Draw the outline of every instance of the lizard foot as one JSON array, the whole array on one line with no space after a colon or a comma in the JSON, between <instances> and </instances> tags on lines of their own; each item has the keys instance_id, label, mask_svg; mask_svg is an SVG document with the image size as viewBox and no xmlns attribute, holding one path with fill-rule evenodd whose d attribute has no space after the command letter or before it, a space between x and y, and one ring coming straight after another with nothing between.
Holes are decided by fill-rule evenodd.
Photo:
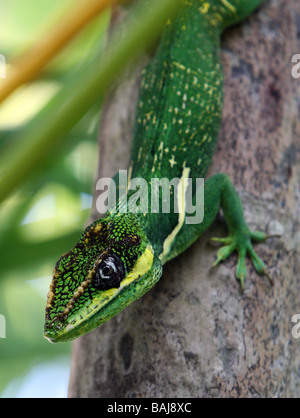
<instances>
[{"instance_id":1,"label":"lizard foot","mask_svg":"<svg viewBox=\"0 0 300 418\"><path fill-rule=\"evenodd\" d=\"M209 241L218 242L225 244L218 250L217 257L212 267L217 266L222 261L226 260L234 251L238 251L238 261L236 269L236 277L240 282L243 291L246 277L246 254L250 255L254 267L259 274L267 276L267 277L273 286L273 281L267 271L266 265L256 253L253 248L252 241L257 242L264 242L267 238L278 237L278 235L267 235L262 232L255 232L246 231L233 235L229 235L224 238L213 237Z\"/></svg>"}]
</instances>

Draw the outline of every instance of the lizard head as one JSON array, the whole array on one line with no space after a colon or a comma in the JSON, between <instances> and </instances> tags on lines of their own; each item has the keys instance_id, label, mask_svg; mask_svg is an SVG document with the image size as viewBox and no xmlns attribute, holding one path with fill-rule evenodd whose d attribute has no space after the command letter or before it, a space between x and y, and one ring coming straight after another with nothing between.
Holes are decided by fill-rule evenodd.
<instances>
[{"instance_id":1,"label":"lizard head","mask_svg":"<svg viewBox=\"0 0 300 418\"><path fill-rule=\"evenodd\" d=\"M73 249L61 257L56 264L47 299L44 336L51 342L69 341L92 330L117 314L129 304L143 295L159 280L162 270L161 263L155 255L152 247L135 215L122 214L97 220L88 227Z\"/></svg>"}]
</instances>

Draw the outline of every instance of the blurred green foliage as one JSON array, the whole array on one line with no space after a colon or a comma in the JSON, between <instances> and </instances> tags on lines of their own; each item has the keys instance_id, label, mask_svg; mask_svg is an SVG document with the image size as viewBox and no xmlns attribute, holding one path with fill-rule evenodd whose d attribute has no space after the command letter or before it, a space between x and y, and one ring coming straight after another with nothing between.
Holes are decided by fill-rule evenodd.
<instances>
[{"instance_id":1,"label":"blurred green foliage","mask_svg":"<svg viewBox=\"0 0 300 418\"><path fill-rule=\"evenodd\" d=\"M94 109L86 115L72 131L69 140L64 142L50 159L15 193L0 206L0 314L5 316L6 339L0 337L0 394L5 390L5 396L17 396L22 385L22 379L35 364L63 358L64 365L68 366L68 356L60 357L70 352L70 344L52 345L43 338L43 328L45 300L51 279L53 267L59 256L73 246L87 221L91 204L91 196L97 161L97 132L99 117L99 109ZM108 13L98 18L57 57L38 80L18 90L0 109L0 154L17 132L21 131L26 123L40 111L78 69L99 51L108 22ZM46 0L42 2L35 0L0 0L0 8L2 16L0 39L0 53L5 55L9 69L10 60L29 46L72 4L72 0ZM54 386L58 384L53 377L44 396L55 393ZM7 386L11 381L20 383Z\"/></svg>"}]
</instances>

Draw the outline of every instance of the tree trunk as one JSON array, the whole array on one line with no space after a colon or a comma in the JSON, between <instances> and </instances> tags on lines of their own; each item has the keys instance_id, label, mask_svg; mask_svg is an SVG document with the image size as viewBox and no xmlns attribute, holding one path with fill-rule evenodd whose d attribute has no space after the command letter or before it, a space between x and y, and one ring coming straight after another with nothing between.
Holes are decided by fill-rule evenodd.
<instances>
[{"instance_id":1,"label":"tree trunk","mask_svg":"<svg viewBox=\"0 0 300 418\"><path fill-rule=\"evenodd\" d=\"M229 174L237 188L243 201L246 219L251 228L282 234L282 238L272 239L255 247L259 255L265 262L274 281L273 288L266 278L258 276L249 262L244 294L234 276L237 257L233 256L215 269L211 269L217 250L208 243L209 237L227 234L221 217L188 251L166 265L161 281L140 300L132 304L117 316L91 333L76 340L73 345L71 377L69 391L71 397L300 397L300 341L292 337L292 316L300 313L300 202L300 80L292 77L292 56L300 51L300 0L270 0L244 23L226 32L222 45L222 56L225 74L223 124L209 176L220 171ZM145 60L111 95L104 105L100 134L100 177L112 176L116 171L128 167L132 128L140 76Z\"/></svg>"}]
</instances>

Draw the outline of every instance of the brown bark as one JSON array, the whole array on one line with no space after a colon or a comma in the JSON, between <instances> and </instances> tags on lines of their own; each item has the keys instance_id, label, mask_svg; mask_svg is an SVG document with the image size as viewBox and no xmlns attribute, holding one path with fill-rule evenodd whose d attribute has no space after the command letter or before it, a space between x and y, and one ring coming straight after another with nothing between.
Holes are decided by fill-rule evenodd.
<instances>
[{"instance_id":1,"label":"brown bark","mask_svg":"<svg viewBox=\"0 0 300 418\"><path fill-rule=\"evenodd\" d=\"M210 268L216 255L216 249L208 245L209 237L227 234L223 223L220 219L187 251L165 266L162 279L151 291L120 314L93 332L76 340L73 345L71 378L69 392L72 397L300 397L300 340L292 338L292 316L300 312L300 231L299 227L300 211L300 79L293 79L291 75L293 54L300 53L300 4L298 0L271 0L242 25L227 31L223 39L223 59L225 79L225 98L222 129L210 173L224 172L230 175L242 198L246 218L252 228L282 234L281 239L272 239L255 247L258 253L265 261L276 285L272 288L266 279L257 276L249 261L245 292L241 293L234 275L236 255L215 269ZM118 170L128 166L132 126L140 72L140 68L110 96L104 107L100 136L100 176L111 176Z\"/></svg>"}]
</instances>

